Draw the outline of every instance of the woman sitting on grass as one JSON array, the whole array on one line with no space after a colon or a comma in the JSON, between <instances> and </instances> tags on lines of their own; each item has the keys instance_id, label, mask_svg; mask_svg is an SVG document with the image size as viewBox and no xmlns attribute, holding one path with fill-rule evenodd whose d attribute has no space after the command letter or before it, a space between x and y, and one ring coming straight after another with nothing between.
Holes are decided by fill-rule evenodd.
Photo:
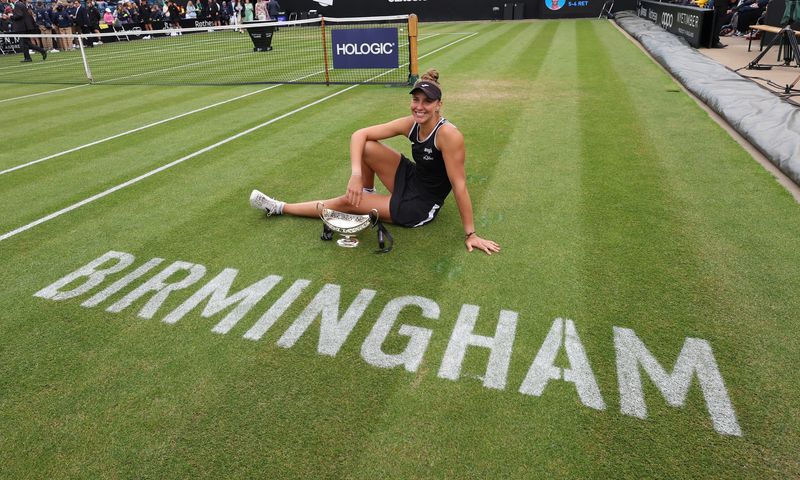
<instances>
[{"instance_id":1,"label":"woman sitting on grass","mask_svg":"<svg viewBox=\"0 0 800 480\"><path fill-rule=\"evenodd\" d=\"M318 203L322 202L327 208L354 214L366 214L375 209L382 220L407 227L419 227L433 220L452 188L464 228L464 241L469 252L477 248L489 254L500 251L498 243L479 237L475 232L472 205L466 184L464 138L458 129L440 115L442 93L438 81L439 73L430 69L411 89L411 115L383 124L362 128L351 136L350 152L352 173L345 194L336 198L298 203L287 203L273 199L256 190L251 193L250 202L253 207L266 211L267 216L285 214L307 217L318 217ZM379 141L396 136L406 136L412 142L412 153L415 163ZM389 195L375 194L374 183L376 174L389 191Z\"/></svg>"}]
</instances>

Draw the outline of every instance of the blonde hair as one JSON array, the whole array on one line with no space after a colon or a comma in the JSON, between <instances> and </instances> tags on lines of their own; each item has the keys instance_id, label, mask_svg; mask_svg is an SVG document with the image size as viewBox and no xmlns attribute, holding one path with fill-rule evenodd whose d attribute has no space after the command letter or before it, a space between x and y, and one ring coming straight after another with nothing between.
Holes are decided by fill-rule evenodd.
<instances>
[{"instance_id":1,"label":"blonde hair","mask_svg":"<svg viewBox=\"0 0 800 480\"><path fill-rule=\"evenodd\" d=\"M438 81L439 77L439 72L435 69L430 69L421 75L420 80L423 80L431 82L441 89L441 86Z\"/></svg>"}]
</instances>

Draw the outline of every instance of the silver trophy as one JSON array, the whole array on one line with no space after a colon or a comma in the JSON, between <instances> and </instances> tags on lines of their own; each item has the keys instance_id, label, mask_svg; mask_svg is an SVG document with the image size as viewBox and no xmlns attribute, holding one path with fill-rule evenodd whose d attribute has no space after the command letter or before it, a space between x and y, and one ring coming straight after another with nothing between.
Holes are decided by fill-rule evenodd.
<instances>
[{"instance_id":1,"label":"silver trophy","mask_svg":"<svg viewBox=\"0 0 800 480\"><path fill-rule=\"evenodd\" d=\"M326 208L323 203L318 203L317 208L320 217L327 228L323 233L323 239L332 239L324 236L329 234L328 230L338 233L344 237L337 240L337 244L342 247L349 248L353 248L358 246L359 242L355 235L359 232L367 228L374 226L378 223L378 211L374 209L367 215L359 215L346 213Z\"/></svg>"}]
</instances>

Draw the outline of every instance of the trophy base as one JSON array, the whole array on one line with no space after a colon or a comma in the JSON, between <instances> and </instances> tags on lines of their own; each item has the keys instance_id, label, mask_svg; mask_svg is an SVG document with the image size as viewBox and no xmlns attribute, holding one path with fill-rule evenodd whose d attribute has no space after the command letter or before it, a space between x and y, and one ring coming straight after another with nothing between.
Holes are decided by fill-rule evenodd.
<instances>
[{"instance_id":1,"label":"trophy base","mask_svg":"<svg viewBox=\"0 0 800 480\"><path fill-rule=\"evenodd\" d=\"M342 247L347 248L354 248L358 246L359 242L357 238L351 237L345 237L338 240L337 239L337 244Z\"/></svg>"}]
</instances>

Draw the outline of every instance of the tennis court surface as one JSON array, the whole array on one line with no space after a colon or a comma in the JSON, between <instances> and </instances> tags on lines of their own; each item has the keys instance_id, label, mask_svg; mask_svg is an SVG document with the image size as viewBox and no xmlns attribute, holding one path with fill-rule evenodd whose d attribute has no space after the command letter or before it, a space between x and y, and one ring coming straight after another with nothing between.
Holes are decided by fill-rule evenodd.
<instances>
[{"instance_id":1,"label":"tennis court surface","mask_svg":"<svg viewBox=\"0 0 800 480\"><path fill-rule=\"evenodd\" d=\"M252 188L289 202L340 195L350 173L348 146L353 130L408 114L408 88L377 85L207 85L2 83L0 102L6 124L0 169L0 470L6 478L789 478L800 477L798 312L800 308L800 208L793 198L655 64L607 20L421 23L419 35L420 71L438 68L444 93L443 112L466 136L468 182L479 234L502 244L500 254L466 253L458 210L450 197L435 222L419 230L388 226L396 241L391 254L374 255L374 231L364 231L357 250L320 241L321 221L264 216L247 205ZM190 76L212 75L196 64ZM401 138L387 143L408 152Z\"/></svg>"}]
</instances>

